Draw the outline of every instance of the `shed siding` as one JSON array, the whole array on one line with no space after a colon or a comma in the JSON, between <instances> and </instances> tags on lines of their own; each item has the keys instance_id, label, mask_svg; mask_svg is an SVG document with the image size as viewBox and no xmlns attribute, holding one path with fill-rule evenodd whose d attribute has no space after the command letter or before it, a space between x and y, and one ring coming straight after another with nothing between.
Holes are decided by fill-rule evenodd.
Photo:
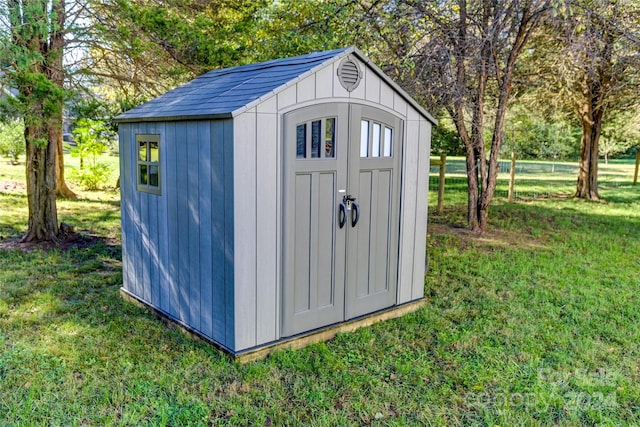
<instances>
[{"instance_id":1,"label":"shed siding","mask_svg":"<svg viewBox=\"0 0 640 427\"><path fill-rule=\"evenodd\" d=\"M236 349L245 349L256 345L257 281L256 269L257 229L257 223L258 217L256 207L257 197L256 184L257 180L256 167L256 113L254 108L234 118L234 144L235 148L234 165L234 191L236 195L233 210L235 218L234 235L236 243L234 255L235 277L235 343ZM261 222L260 227L266 226Z\"/></svg>"},{"instance_id":2,"label":"shed siding","mask_svg":"<svg viewBox=\"0 0 640 427\"><path fill-rule=\"evenodd\" d=\"M225 190L232 184L232 141L224 141L233 135L230 120L215 121L121 124L121 181L124 288L146 302L227 347L233 349L233 232L233 192ZM142 192L136 189L136 134L161 134L161 196Z\"/></svg>"},{"instance_id":3,"label":"shed siding","mask_svg":"<svg viewBox=\"0 0 640 427\"><path fill-rule=\"evenodd\" d=\"M165 253L164 264L167 265L167 272L165 285L166 293L162 299L163 305L161 306L167 313L176 318L180 319L180 293L178 276L179 266L178 260L174 253L179 241L179 234L177 218L178 212L178 196L175 190L175 184L178 178L177 160L178 156L178 146L175 142L177 139L175 124L168 124L165 139L166 143L161 147L165 156L162 156L165 169L164 177L162 181L163 189L163 194L165 195L167 210L167 248Z\"/></svg>"},{"instance_id":4,"label":"shed siding","mask_svg":"<svg viewBox=\"0 0 640 427\"><path fill-rule=\"evenodd\" d=\"M256 185L257 191L256 210L258 214L257 223L256 247L257 285L256 341L257 345L276 340L279 320L279 299L277 269L281 259L278 255L279 216L278 208L279 192L279 175L278 160L280 156L277 128L278 121L276 112L269 114L261 113L257 114L257 165Z\"/></svg>"},{"instance_id":5,"label":"shed siding","mask_svg":"<svg viewBox=\"0 0 640 427\"><path fill-rule=\"evenodd\" d=\"M418 154L418 169L416 199L416 216L414 258L413 285L411 295L411 299L415 300L424 296L424 280L426 261L426 247L428 204L428 186L429 160L431 133L431 124L422 118L420 120L420 130Z\"/></svg>"},{"instance_id":6,"label":"shed siding","mask_svg":"<svg viewBox=\"0 0 640 427\"><path fill-rule=\"evenodd\" d=\"M365 98L366 100L377 104L380 103L380 91L381 79L369 68L365 66L365 82L364 80L365 88Z\"/></svg>"},{"instance_id":7,"label":"shed siding","mask_svg":"<svg viewBox=\"0 0 640 427\"><path fill-rule=\"evenodd\" d=\"M325 67L318 71L315 75L316 99L329 98L333 96L333 85L334 81L333 76L333 67Z\"/></svg>"}]
</instances>

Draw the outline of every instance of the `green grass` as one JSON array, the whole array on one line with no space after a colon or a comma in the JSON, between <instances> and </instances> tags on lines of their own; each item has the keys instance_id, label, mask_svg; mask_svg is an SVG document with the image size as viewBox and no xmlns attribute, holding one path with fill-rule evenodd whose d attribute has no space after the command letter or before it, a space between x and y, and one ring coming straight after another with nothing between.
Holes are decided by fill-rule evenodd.
<instances>
[{"instance_id":1,"label":"green grass","mask_svg":"<svg viewBox=\"0 0 640 427\"><path fill-rule=\"evenodd\" d=\"M234 363L206 343L190 339L179 330L156 319L146 310L121 300L118 291L121 281L117 192L83 193L83 200L61 202L61 220L109 239L89 248L46 252L0 251L0 424L22 426L120 425L124 426L249 425L488 425L636 425L640 423L640 195L640 187L602 188L603 203L588 203L563 197L509 204L498 198L491 210L491 231L478 238L459 228L464 222L463 192L450 195L444 214L430 214L428 244L429 270L424 283L428 306L402 318L383 322L298 351L280 351L264 360L242 365ZM0 192L0 234L15 237L25 228L25 197L17 192Z\"/></svg>"}]
</instances>

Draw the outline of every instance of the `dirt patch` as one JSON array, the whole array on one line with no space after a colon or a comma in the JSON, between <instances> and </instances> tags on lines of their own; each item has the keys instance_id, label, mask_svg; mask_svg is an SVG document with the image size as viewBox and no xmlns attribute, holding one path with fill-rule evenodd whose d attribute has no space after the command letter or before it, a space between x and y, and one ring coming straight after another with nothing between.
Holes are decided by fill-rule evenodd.
<instances>
[{"instance_id":1,"label":"dirt patch","mask_svg":"<svg viewBox=\"0 0 640 427\"><path fill-rule=\"evenodd\" d=\"M70 227L63 223L57 241L29 242L21 242L21 237L8 238L0 241L0 250L4 250L17 249L25 252L29 252L35 250L42 250L47 251L56 249L63 250L68 250L74 248L82 248L94 246L99 242L103 242L109 245L114 245L117 243L108 241L104 237L76 232Z\"/></svg>"},{"instance_id":2,"label":"dirt patch","mask_svg":"<svg viewBox=\"0 0 640 427\"><path fill-rule=\"evenodd\" d=\"M546 247L542 242L529 236L525 233L512 231L500 230L490 230L482 233L474 232L466 228L458 226L445 224L428 224L429 234L454 234L459 237L464 244L484 244L494 246L504 246L535 249Z\"/></svg>"},{"instance_id":3,"label":"dirt patch","mask_svg":"<svg viewBox=\"0 0 640 427\"><path fill-rule=\"evenodd\" d=\"M22 182L17 181L3 180L5 181L0 181L0 191L22 191L26 190L26 185Z\"/></svg>"}]
</instances>

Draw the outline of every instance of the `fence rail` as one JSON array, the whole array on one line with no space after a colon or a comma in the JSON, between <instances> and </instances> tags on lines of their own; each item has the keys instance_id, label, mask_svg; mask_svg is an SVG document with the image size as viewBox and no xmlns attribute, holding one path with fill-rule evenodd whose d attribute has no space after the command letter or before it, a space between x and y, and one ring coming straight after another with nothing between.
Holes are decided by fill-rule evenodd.
<instances>
[{"instance_id":1,"label":"fence rail","mask_svg":"<svg viewBox=\"0 0 640 427\"><path fill-rule=\"evenodd\" d=\"M514 155L511 160L500 160L495 197L504 197L511 201L522 199L546 198L556 196L569 196L574 194L579 167L577 163L557 162L525 161L517 160ZM430 169L429 190L438 192L437 205L437 211L442 211L446 194L451 194L451 198L467 192L466 161L462 158L448 158L443 154L439 159L435 159L431 161ZM637 184L640 165L640 151L638 151L635 162L613 162L599 165L598 183L601 188L616 187L624 185Z\"/></svg>"}]
</instances>

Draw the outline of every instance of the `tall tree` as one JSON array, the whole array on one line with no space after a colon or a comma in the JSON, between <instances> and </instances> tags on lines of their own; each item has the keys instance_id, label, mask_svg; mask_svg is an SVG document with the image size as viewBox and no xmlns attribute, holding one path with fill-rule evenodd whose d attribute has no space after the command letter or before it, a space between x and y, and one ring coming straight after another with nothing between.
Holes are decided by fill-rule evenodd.
<instances>
[{"instance_id":1,"label":"tall tree","mask_svg":"<svg viewBox=\"0 0 640 427\"><path fill-rule=\"evenodd\" d=\"M576 95L576 109L580 118L582 129L580 163L575 197L593 200L599 200L598 183L598 171L599 145L605 120L610 113L626 109L640 101L639 87L640 47L640 10L636 2L624 0L575 0L568 4L567 13L564 17L566 48L564 56L567 70L566 83Z\"/></svg>"},{"instance_id":2,"label":"tall tree","mask_svg":"<svg viewBox=\"0 0 640 427\"><path fill-rule=\"evenodd\" d=\"M2 51L2 63L6 64L5 73L18 93L18 97L8 99L19 112L24 121L25 128L27 189L29 213L28 228L22 241L56 240L58 236L58 225L55 193L56 189L56 152L58 144L58 136L61 131L64 90L58 82L58 74L61 70L62 45L60 40L64 15L64 2L60 0L7 0L4 12L8 26L9 38Z\"/></svg>"},{"instance_id":3,"label":"tall tree","mask_svg":"<svg viewBox=\"0 0 640 427\"><path fill-rule=\"evenodd\" d=\"M598 201L598 157L603 151L600 146L603 130L617 127L616 136L618 140L621 124L620 117L626 116L640 105L640 54L640 8L635 0L567 0L558 4L554 14L549 15L531 42L532 54L527 56L527 66L536 70L535 77L530 80L531 98L536 100L536 109L546 110L547 114L561 114L576 121L581 130L579 150L580 162L575 197ZM607 144L613 140L609 134Z\"/></svg>"},{"instance_id":4,"label":"tall tree","mask_svg":"<svg viewBox=\"0 0 640 427\"><path fill-rule=\"evenodd\" d=\"M506 2L486 0L458 0L435 2L410 2L418 12L423 37L412 54L415 62L413 89L424 95L431 105L442 104L453 121L466 150L466 164L468 184L468 227L475 231L487 230L490 205L494 195L499 168L498 162L508 104L510 99L517 62L531 34L550 7L550 0L515 0ZM493 121L487 124L487 118Z\"/></svg>"}]
</instances>

